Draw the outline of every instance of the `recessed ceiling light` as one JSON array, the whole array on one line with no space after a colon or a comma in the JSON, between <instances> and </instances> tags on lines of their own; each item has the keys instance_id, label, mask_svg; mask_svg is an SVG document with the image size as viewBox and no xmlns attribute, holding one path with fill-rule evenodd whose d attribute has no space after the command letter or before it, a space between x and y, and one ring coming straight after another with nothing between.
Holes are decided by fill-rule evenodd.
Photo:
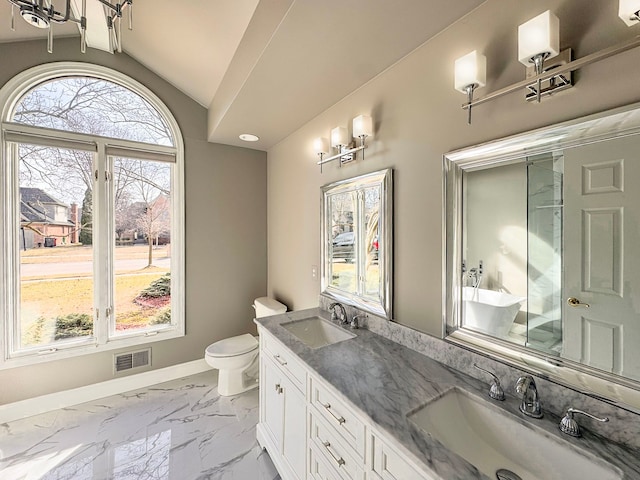
<instances>
[{"instance_id":1,"label":"recessed ceiling light","mask_svg":"<svg viewBox=\"0 0 640 480\"><path fill-rule=\"evenodd\" d=\"M251 134L243 134L239 135L239 137L241 140L250 142L254 142L259 140L259 137L255 135Z\"/></svg>"}]
</instances>

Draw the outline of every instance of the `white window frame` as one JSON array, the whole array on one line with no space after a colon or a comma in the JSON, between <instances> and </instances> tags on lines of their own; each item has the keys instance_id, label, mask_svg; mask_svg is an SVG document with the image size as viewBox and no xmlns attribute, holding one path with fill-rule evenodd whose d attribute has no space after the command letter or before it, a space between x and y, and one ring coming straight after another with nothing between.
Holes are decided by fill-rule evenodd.
<instances>
[{"instance_id":1,"label":"white window frame","mask_svg":"<svg viewBox=\"0 0 640 480\"><path fill-rule=\"evenodd\" d=\"M142 84L124 74L102 66L78 62L55 62L31 68L15 76L0 89L1 126L0 131L1 160L0 168L0 220L4 231L13 233L0 236L0 253L3 259L0 264L0 370L170 339L185 336L185 281L184 142L179 126L164 102ZM19 234L15 226L19 218L17 161L11 161L21 138L28 138L40 144L56 147L95 151L94 164L98 179L94 185L94 209L101 210L98 214L107 219L106 225L94 225L94 235L97 245L94 249L94 265L107 271L105 275L94 278L94 300L100 307L94 314L94 333L90 339L78 339L49 346L13 352L14 324L17 319L19 291ZM138 330L128 334L110 335L114 330L115 320L108 300L113 297L115 279L112 258L113 248L106 246L114 243L115 220L106 207L113 198L113 188L107 174L113 167L112 157L126 157L147 160L169 161L175 165L172 171L171 212L172 218L171 265L171 325ZM174 143L173 147L50 129L15 123L11 121L17 105L27 92L41 83L68 76L88 76L118 84L141 96L161 114L169 129Z\"/></svg>"}]
</instances>

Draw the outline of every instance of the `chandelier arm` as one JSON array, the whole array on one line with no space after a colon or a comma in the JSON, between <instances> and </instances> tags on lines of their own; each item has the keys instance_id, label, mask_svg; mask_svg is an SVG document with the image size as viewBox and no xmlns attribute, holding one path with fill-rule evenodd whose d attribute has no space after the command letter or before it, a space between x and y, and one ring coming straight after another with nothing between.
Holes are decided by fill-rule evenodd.
<instances>
[{"instance_id":1,"label":"chandelier arm","mask_svg":"<svg viewBox=\"0 0 640 480\"><path fill-rule=\"evenodd\" d=\"M82 18L79 19L71 16L71 4L70 0L65 0L65 10L64 14L55 10L52 1L49 8L45 10L50 21L61 24L70 21L78 24L82 24ZM10 0L8 1L12 2L15 0Z\"/></svg>"},{"instance_id":2,"label":"chandelier arm","mask_svg":"<svg viewBox=\"0 0 640 480\"><path fill-rule=\"evenodd\" d=\"M70 13L71 11L70 2L71 4L70 0L66 0L66 8L65 15L63 18L63 22L66 21L68 21L71 17Z\"/></svg>"},{"instance_id":3,"label":"chandelier arm","mask_svg":"<svg viewBox=\"0 0 640 480\"><path fill-rule=\"evenodd\" d=\"M121 10L121 5L123 4L112 4L110 1L106 0L97 0L101 3L106 6L110 9L117 13ZM125 2L126 5L129 2Z\"/></svg>"}]
</instances>

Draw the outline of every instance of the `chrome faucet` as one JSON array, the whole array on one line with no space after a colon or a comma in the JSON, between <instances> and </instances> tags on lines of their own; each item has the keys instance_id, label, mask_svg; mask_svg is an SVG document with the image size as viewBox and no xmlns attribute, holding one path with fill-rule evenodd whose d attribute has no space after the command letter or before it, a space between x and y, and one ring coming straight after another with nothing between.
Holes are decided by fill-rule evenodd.
<instances>
[{"instance_id":1,"label":"chrome faucet","mask_svg":"<svg viewBox=\"0 0 640 480\"><path fill-rule=\"evenodd\" d=\"M519 408L522 413L533 418L542 418L543 414L540 406L536 384L532 376L528 375L524 375L519 377L516 383L515 389L518 394L522 395L522 401Z\"/></svg>"},{"instance_id":2,"label":"chrome faucet","mask_svg":"<svg viewBox=\"0 0 640 480\"><path fill-rule=\"evenodd\" d=\"M349 323L345 308L344 307L341 303L336 302L329 305L329 310L332 313L331 318L335 320L336 319L340 320L341 324L345 324ZM340 315L336 314L335 309L337 307L339 307L340 311Z\"/></svg>"},{"instance_id":3,"label":"chrome faucet","mask_svg":"<svg viewBox=\"0 0 640 480\"><path fill-rule=\"evenodd\" d=\"M483 271L483 262L481 259L479 262L479 266L471 268L467 274L466 272L466 276L471 282L471 287L477 289L482 281ZM463 269L463 274L466 270L466 265Z\"/></svg>"}]
</instances>

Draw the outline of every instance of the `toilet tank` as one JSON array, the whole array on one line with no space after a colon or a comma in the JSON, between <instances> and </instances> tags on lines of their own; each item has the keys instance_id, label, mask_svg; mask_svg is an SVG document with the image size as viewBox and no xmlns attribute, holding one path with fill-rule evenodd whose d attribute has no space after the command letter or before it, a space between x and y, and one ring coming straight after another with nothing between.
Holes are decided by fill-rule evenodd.
<instances>
[{"instance_id":1,"label":"toilet tank","mask_svg":"<svg viewBox=\"0 0 640 480\"><path fill-rule=\"evenodd\" d=\"M254 300L253 306L255 310L256 318L259 318L279 314L285 313L287 310L287 306L269 297L261 297Z\"/></svg>"}]
</instances>

